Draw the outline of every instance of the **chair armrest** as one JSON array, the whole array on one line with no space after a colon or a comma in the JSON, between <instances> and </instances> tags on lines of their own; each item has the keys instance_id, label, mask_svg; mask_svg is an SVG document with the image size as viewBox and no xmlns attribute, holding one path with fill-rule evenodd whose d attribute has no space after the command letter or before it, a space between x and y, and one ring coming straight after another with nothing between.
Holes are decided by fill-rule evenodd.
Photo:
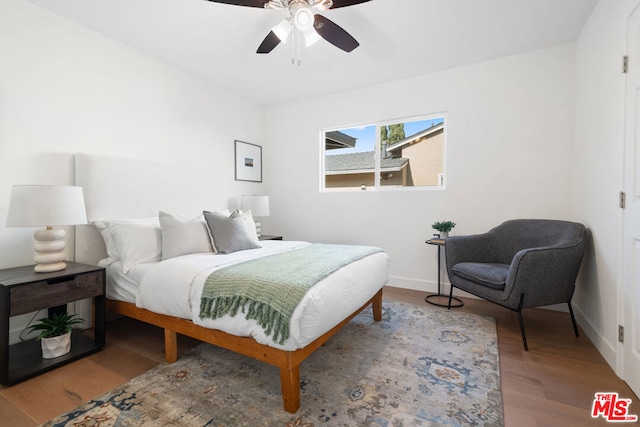
<instances>
[{"instance_id":1,"label":"chair armrest","mask_svg":"<svg viewBox=\"0 0 640 427\"><path fill-rule=\"evenodd\" d=\"M524 307L548 305L569 302L572 296L576 280L583 256L585 244L584 239L572 246L555 246L524 249L518 252L512 262L505 288L505 299L515 302L521 294L525 293Z\"/></svg>"}]
</instances>

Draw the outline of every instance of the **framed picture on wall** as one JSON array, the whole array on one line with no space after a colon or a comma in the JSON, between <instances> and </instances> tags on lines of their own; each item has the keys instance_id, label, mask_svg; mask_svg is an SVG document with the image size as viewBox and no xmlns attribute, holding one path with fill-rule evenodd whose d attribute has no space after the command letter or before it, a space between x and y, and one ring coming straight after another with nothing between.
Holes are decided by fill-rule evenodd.
<instances>
[{"instance_id":1,"label":"framed picture on wall","mask_svg":"<svg viewBox=\"0 0 640 427\"><path fill-rule=\"evenodd\" d=\"M262 182L262 147L258 145L235 140L235 179L239 181L243 181Z\"/></svg>"}]
</instances>

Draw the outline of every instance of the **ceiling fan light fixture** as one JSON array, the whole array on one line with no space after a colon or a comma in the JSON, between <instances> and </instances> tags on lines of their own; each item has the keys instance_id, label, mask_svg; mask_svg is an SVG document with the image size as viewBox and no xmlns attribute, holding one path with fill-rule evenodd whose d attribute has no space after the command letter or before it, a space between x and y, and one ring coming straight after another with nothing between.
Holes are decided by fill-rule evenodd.
<instances>
[{"instance_id":1,"label":"ceiling fan light fixture","mask_svg":"<svg viewBox=\"0 0 640 427\"><path fill-rule=\"evenodd\" d=\"M304 32L305 44L306 48L311 46L317 42L322 38L313 28L311 28Z\"/></svg>"},{"instance_id":2,"label":"ceiling fan light fixture","mask_svg":"<svg viewBox=\"0 0 640 427\"><path fill-rule=\"evenodd\" d=\"M333 1L331 0L314 0L310 2L310 6L317 9L322 10L326 10L330 9L333 5Z\"/></svg>"},{"instance_id":3,"label":"ceiling fan light fixture","mask_svg":"<svg viewBox=\"0 0 640 427\"><path fill-rule=\"evenodd\" d=\"M272 28L273 33L279 38L281 42L286 43L288 37L292 30L292 26L288 19L283 19L281 22Z\"/></svg>"},{"instance_id":4,"label":"ceiling fan light fixture","mask_svg":"<svg viewBox=\"0 0 640 427\"><path fill-rule=\"evenodd\" d=\"M269 9L286 9L288 6L287 2L283 0L272 0L264 4L264 8Z\"/></svg>"},{"instance_id":5,"label":"ceiling fan light fixture","mask_svg":"<svg viewBox=\"0 0 640 427\"><path fill-rule=\"evenodd\" d=\"M294 24L297 29L304 33L305 32L313 27L314 21L314 14L310 7L301 5L301 6L295 8L295 10L292 10Z\"/></svg>"},{"instance_id":6,"label":"ceiling fan light fixture","mask_svg":"<svg viewBox=\"0 0 640 427\"><path fill-rule=\"evenodd\" d=\"M359 46L357 40L337 24L322 15L319 11L356 5L369 2L372 0L239 0L208 0L212 2L241 6L280 10L288 12L288 16L273 27L258 47L256 53L263 54L269 53L281 43L291 38L292 56L292 61L300 63L300 53L303 37L306 47L310 46L321 38L338 48L349 53Z\"/></svg>"}]
</instances>

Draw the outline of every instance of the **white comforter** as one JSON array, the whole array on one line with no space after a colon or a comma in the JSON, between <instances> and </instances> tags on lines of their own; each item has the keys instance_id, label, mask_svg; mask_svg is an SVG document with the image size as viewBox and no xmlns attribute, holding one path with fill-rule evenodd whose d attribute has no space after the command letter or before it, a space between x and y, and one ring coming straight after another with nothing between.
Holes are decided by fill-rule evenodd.
<instances>
[{"instance_id":1,"label":"white comforter","mask_svg":"<svg viewBox=\"0 0 640 427\"><path fill-rule=\"evenodd\" d=\"M290 337L281 345L274 342L254 320L246 320L241 312L234 317L227 316L217 319L199 319L201 293L206 279L213 270L250 259L303 247L310 243L290 241L261 241L262 248L236 252L229 254L192 254L141 266L144 270L136 298L137 306L154 312L192 320L195 324L220 330L236 336L250 336L259 343L287 350L302 348L323 334L361 306L386 284L388 279L388 256L384 252L373 254L344 267L319 282L308 291L292 315L290 329Z\"/></svg>"}]
</instances>

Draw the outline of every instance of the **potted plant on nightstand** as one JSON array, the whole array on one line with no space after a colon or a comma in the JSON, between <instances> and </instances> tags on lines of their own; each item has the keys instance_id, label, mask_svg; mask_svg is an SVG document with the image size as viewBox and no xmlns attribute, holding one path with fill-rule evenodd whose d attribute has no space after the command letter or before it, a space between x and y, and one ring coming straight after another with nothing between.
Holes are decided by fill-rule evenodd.
<instances>
[{"instance_id":1,"label":"potted plant on nightstand","mask_svg":"<svg viewBox=\"0 0 640 427\"><path fill-rule=\"evenodd\" d=\"M440 238L444 239L448 237L448 233L455 227L456 223L451 221L437 221L432 224L432 228L438 231L439 231L440 237Z\"/></svg>"},{"instance_id":2,"label":"potted plant on nightstand","mask_svg":"<svg viewBox=\"0 0 640 427\"><path fill-rule=\"evenodd\" d=\"M59 357L68 353L71 348L71 331L73 326L85 322L75 314L61 313L56 313L50 318L40 318L37 323L28 328L32 331L40 331L38 338L41 342L43 358L48 359Z\"/></svg>"}]
</instances>

